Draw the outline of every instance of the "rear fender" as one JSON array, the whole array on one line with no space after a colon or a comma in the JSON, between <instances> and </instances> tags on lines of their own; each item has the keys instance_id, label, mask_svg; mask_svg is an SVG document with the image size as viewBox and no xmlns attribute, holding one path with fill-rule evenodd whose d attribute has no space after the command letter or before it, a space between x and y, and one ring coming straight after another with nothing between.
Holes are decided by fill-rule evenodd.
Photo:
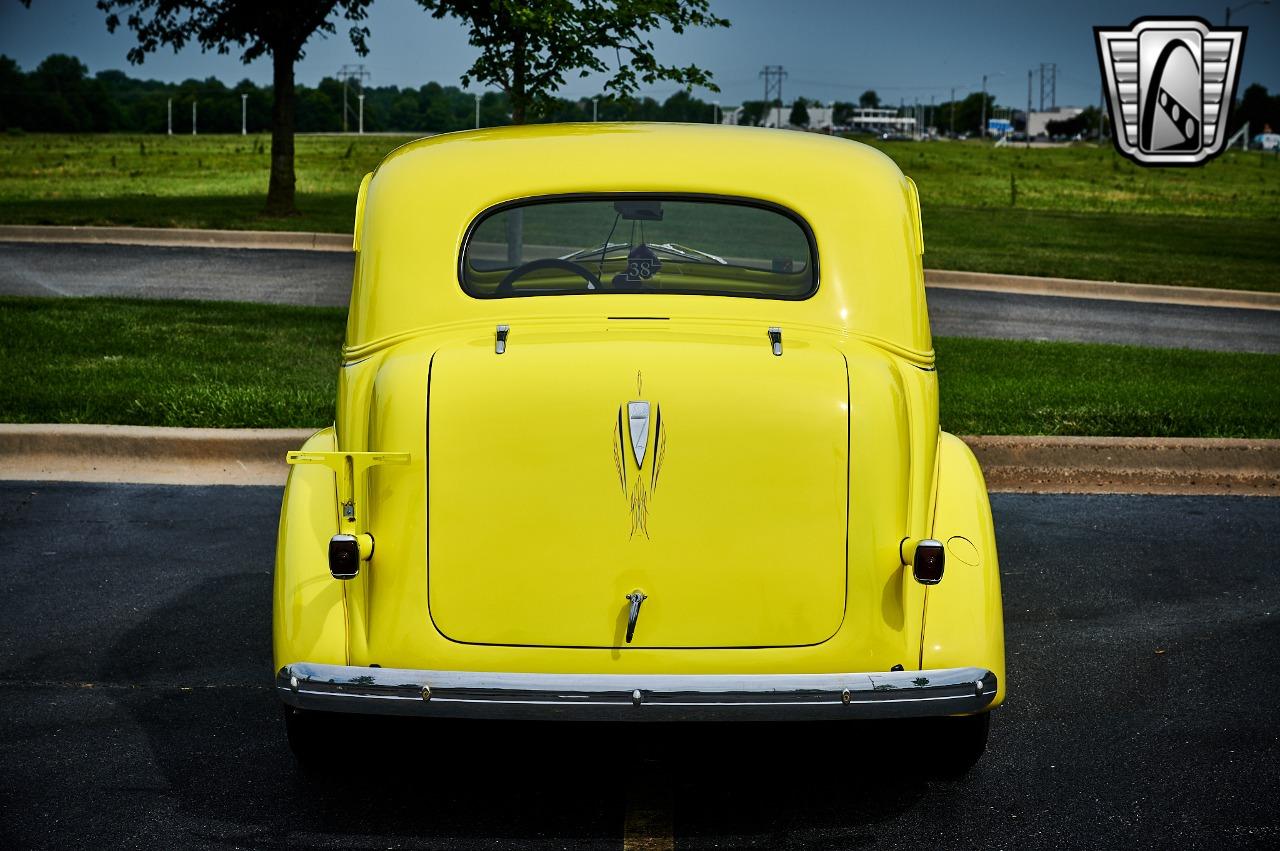
<instances>
[{"instance_id":1,"label":"rear fender","mask_svg":"<svg viewBox=\"0 0 1280 851\"><path fill-rule=\"evenodd\" d=\"M996 545L988 496L980 466L967 445L953 435L943 432L940 437L938 484L932 536L946 544L945 572L941 582L926 589L921 669L975 666L991 670L997 676L998 690L992 708L1003 700L1006 684L1002 601Z\"/></svg>"},{"instance_id":2,"label":"rear fender","mask_svg":"<svg viewBox=\"0 0 1280 851\"><path fill-rule=\"evenodd\" d=\"M333 664L349 664L347 641L347 619L344 583L333 578L328 569L327 543L338 530L336 479L334 472L321 464L291 465L283 498L277 543L274 580L273 621L274 666L277 671L285 665L301 661L321 661ZM323 452L336 450L335 430L331 426L318 432L306 441L302 451Z\"/></svg>"}]
</instances>

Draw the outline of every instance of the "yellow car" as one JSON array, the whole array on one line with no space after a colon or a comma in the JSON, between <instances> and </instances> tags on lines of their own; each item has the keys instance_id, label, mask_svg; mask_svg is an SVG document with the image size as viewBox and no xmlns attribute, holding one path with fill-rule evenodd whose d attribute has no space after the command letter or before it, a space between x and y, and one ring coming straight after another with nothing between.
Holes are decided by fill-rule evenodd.
<instances>
[{"instance_id":1,"label":"yellow car","mask_svg":"<svg viewBox=\"0 0 1280 851\"><path fill-rule=\"evenodd\" d=\"M989 716L1005 689L1001 595L991 515L981 471L964 443L939 429L937 381L922 275L923 242L917 190L890 159L868 146L814 134L733 127L595 124L514 127L436 136L394 150L360 186L355 223L356 262L334 424L294 451L281 514L274 582L274 664L290 742L302 758L326 747L320 728L343 712L490 718L646 720L947 718L939 758L964 768L985 748Z\"/></svg>"}]
</instances>

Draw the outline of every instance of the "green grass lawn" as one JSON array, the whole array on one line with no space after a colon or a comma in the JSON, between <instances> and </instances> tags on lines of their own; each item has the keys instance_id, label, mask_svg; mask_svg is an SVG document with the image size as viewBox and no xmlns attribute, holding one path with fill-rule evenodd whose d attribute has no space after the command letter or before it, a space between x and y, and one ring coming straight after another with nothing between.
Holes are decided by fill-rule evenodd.
<instances>
[{"instance_id":1,"label":"green grass lawn","mask_svg":"<svg viewBox=\"0 0 1280 851\"><path fill-rule=\"evenodd\" d=\"M345 310L217 302L169 302L102 299L56 299L0 297L0 355L10 367L4 394L0 395L0 422L69 422L222 427L307 427L331 423ZM1154 436L1280 437L1280 356L1151 349L1118 346L941 338L937 342L943 428L962 434L1050 434Z\"/></svg>"},{"instance_id":2,"label":"green grass lawn","mask_svg":"<svg viewBox=\"0 0 1280 851\"><path fill-rule=\"evenodd\" d=\"M926 232L926 265L935 268L1280 291L1280 166L1274 155L1230 151L1200 169L1145 169L1128 162L1108 148L1087 145L1049 149L994 148L982 143L876 143L920 185ZM37 135L0 136L0 223L159 226L349 232L358 180L389 151L412 137L299 136L296 143L300 216L282 219L261 216L269 165L269 140L264 136Z\"/></svg>"}]
</instances>

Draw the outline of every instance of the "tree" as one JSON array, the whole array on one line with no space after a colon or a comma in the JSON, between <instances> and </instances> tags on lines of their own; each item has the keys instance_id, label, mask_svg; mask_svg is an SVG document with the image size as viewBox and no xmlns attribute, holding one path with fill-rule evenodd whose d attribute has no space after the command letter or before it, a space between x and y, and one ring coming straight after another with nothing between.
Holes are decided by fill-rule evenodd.
<instances>
[{"instance_id":1,"label":"tree","mask_svg":"<svg viewBox=\"0 0 1280 851\"><path fill-rule=\"evenodd\" d=\"M272 57L273 77L271 126L272 132L271 168L265 212L274 215L295 215L294 133L296 120L295 63L305 55L304 46L315 33L334 34L333 12L340 10L345 19L354 23L348 34L358 54L367 55L368 28L355 25L366 17L369 0L144 0L97 0L97 7L105 13L107 28L112 33L123 23L137 35L138 43L128 51L128 60L136 65L162 46L171 46L176 52L193 40L203 49L228 54L233 44L242 51L241 60L247 63L266 54Z\"/></svg>"},{"instance_id":2,"label":"tree","mask_svg":"<svg viewBox=\"0 0 1280 851\"><path fill-rule=\"evenodd\" d=\"M803 98L797 98L794 102L788 121L792 125L798 127L808 127L810 121L810 117L807 108L807 101Z\"/></svg>"},{"instance_id":3,"label":"tree","mask_svg":"<svg viewBox=\"0 0 1280 851\"><path fill-rule=\"evenodd\" d=\"M1232 112L1229 132L1234 133L1246 122L1250 124L1250 135L1254 136L1264 132L1274 132L1280 128L1280 96L1269 95L1267 87L1255 82L1246 89Z\"/></svg>"},{"instance_id":4,"label":"tree","mask_svg":"<svg viewBox=\"0 0 1280 851\"><path fill-rule=\"evenodd\" d=\"M693 65L681 67L660 64L654 56L654 45L648 34L662 27L680 35L687 28L729 26L729 22L710 13L708 0L540 0L536 4L520 0L417 0L435 18L456 17L469 27L469 43L480 50L480 56L461 78L464 87L476 82L497 86L508 96L513 124L524 124L531 111L546 112L567 74L577 72L580 77L611 71L601 55L616 57L618 65L604 84L604 91L621 99L630 98L640 85L664 80L675 82L684 87L701 86L717 92L710 73Z\"/></svg>"},{"instance_id":5,"label":"tree","mask_svg":"<svg viewBox=\"0 0 1280 851\"><path fill-rule=\"evenodd\" d=\"M859 106L863 108L877 108L881 105L879 95L873 90L866 90L859 97Z\"/></svg>"},{"instance_id":6,"label":"tree","mask_svg":"<svg viewBox=\"0 0 1280 851\"><path fill-rule=\"evenodd\" d=\"M1077 115L1067 119L1050 121L1046 122L1046 130L1050 137L1062 136L1067 137L1073 137L1078 134L1085 138L1096 134L1099 126L1099 109L1095 106L1089 106Z\"/></svg>"}]
</instances>

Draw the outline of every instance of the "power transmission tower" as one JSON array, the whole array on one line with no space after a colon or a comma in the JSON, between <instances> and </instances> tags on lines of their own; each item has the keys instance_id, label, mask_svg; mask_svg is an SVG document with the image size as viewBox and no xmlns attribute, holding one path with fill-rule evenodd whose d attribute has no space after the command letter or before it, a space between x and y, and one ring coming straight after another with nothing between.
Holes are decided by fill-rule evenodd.
<instances>
[{"instance_id":1,"label":"power transmission tower","mask_svg":"<svg viewBox=\"0 0 1280 851\"><path fill-rule=\"evenodd\" d=\"M348 119L349 109L347 98L348 81L354 80L359 90L359 94L363 96L364 82L372 76L364 64L347 64L342 66L337 75L342 80L343 90L342 132L346 133L348 129Z\"/></svg>"},{"instance_id":2,"label":"power transmission tower","mask_svg":"<svg viewBox=\"0 0 1280 851\"><path fill-rule=\"evenodd\" d=\"M1045 111L1046 91L1049 97L1050 110L1056 109L1056 63L1040 63L1040 112Z\"/></svg>"},{"instance_id":3,"label":"power transmission tower","mask_svg":"<svg viewBox=\"0 0 1280 851\"><path fill-rule=\"evenodd\" d=\"M781 109L782 99L782 81L788 75L783 66L777 65L766 65L759 75L764 81L764 106L766 111L762 117L762 124L767 125L768 118L772 111L772 103L775 98ZM783 123L780 115L779 126Z\"/></svg>"}]
</instances>

